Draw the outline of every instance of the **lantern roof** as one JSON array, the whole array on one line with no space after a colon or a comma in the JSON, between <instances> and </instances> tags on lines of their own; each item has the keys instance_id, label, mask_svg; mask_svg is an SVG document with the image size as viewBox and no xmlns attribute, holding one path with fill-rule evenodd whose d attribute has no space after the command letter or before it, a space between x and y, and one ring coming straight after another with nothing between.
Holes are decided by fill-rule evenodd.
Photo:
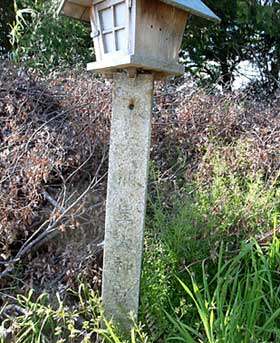
<instances>
[{"instance_id":1,"label":"lantern roof","mask_svg":"<svg viewBox=\"0 0 280 343\"><path fill-rule=\"evenodd\" d=\"M159 0L161 1L172 6L179 8L197 16L198 16L214 21L220 21L219 17L215 15L215 13L200 0Z\"/></svg>"},{"instance_id":2,"label":"lantern roof","mask_svg":"<svg viewBox=\"0 0 280 343\"><path fill-rule=\"evenodd\" d=\"M83 21L90 22L90 8L93 2L92 0L62 0L59 9L58 13L69 17ZM214 21L220 21L220 18L208 7L200 0L159 0L172 6L176 7L195 15Z\"/></svg>"}]
</instances>

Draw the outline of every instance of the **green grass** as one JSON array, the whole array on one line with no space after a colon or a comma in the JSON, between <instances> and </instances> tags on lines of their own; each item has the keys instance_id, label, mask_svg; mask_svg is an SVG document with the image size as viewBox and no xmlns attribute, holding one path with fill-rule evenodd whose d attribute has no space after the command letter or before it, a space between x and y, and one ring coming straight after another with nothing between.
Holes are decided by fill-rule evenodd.
<instances>
[{"instance_id":1,"label":"green grass","mask_svg":"<svg viewBox=\"0 0 280 343\"><path fill-rule=\"evenodd\" d=\"M233 343L267 343L280 341L280 290L279 285L280 273L280 242L275 236L271 244L262 248L255 240L243 246L239 254L228 261L224 260L223 251L221 247L217 267L217 274L212 278L207 277L205 261L201 265L203 280L201 287L189 269L189 285L178 279L179 283L184 290L187 298L195 304L195 312L191 314L196 316L196 320L191 324L184 316L175 318L173 314L167 316L174 327L175 332L167 341L191 343L195 342L212 343L222 342Z\"/></svg>"}]
</instances>

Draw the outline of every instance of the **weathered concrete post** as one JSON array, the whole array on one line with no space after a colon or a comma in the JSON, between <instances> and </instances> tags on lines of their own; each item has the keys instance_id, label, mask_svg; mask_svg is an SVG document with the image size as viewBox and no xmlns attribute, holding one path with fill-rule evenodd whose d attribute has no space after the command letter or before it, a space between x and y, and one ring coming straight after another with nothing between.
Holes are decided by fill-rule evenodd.
<instances>
[{"instance_id":1,"label":"weathered concrete post","mask_svg":"<svg viewBox=\"0 0 280 343\"><path fill-rule=\"evenodd\" d=\"M105 233L105 240L102 295L106 316L112 319L128 330L129 322L128 315L131 311L137 316L138 310L140 278L143 243L143 235L145 215L151 128L151 119L153 88L153 74L140 74L130 79L126 73L115 73L114 77L113 100L109 165Z\"/></svg>"}]
</instances>

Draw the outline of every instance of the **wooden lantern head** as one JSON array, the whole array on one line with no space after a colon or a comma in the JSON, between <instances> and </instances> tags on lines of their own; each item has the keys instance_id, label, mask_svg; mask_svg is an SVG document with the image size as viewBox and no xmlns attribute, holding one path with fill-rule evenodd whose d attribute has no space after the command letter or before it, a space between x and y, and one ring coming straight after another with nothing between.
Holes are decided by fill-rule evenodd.
<instances>
[{"instance_id":1,"label":"wooden lantern head","mask_svg":"<svg viewBox=\"0 0 280 343\"><path fill-rule=\"evenodd\" d=\"M184 67L178 63L178 55L188 15L193 14L215 21L220 20L201 0L62 0L59 12L70 17L85 21L90 21L91 25L96 57L96 62L88 63L88 70L94 70L100 72L111 72L120 69L134 68L159 72L165 75L178 75L184 72Z\"/></svg>"}]
</instances>

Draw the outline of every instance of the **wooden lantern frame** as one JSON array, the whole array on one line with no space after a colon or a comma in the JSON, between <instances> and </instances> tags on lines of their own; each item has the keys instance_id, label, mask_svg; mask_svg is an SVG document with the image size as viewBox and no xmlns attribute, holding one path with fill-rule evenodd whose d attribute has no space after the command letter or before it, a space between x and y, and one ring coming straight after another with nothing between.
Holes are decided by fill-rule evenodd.
<instances>
[{"instance_id":1,"label":"wooden lantern frame","mask_svg":"<svg viewBox=\"0 0 280 343\"><path fill-rule=\"evenodd\" d=\"M123 69L132 69L153 71L165 75L181 75L184 71L184 67L178 63L178 54L189 14L194 14L215 21L220 19L200 0L63 0L60 7L59 12L64 15L91 23L92 32L91 36L94 42L96 61L88 64L87 69L105 73L110 73Z\"/></svg>"}]
</instances>

